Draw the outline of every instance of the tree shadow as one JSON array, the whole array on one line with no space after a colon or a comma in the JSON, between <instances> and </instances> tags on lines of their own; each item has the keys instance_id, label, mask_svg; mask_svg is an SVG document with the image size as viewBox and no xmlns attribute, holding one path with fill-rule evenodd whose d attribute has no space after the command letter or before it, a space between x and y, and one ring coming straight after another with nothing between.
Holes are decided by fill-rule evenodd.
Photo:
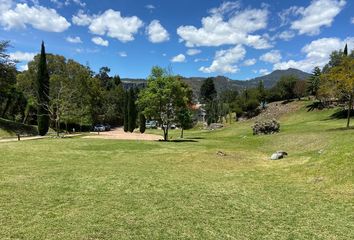
<instances>
[{"instance_id":1,"label":"tree shadow","mask_svg":"<svg viewBox=\"0 0 354 240\"><path fill-rule=\"evenodd\" d=\"M328 132L343 131L352 131L354 130L354 126L352 126L348 128L346 127L333 128L325 130Z\"/></svg>"},{"instance_id":2,"label":"tree shadow","mask_svg":"<svg viewBox=\"0 0 354 240\"><path fill-rule=\"evenodd\" d=\"M198 141L190 139L176 139L174 140L170 140L166 141L162 140L159 140L159 142L167 142L180 143L189 142L193 143L198 142Z\"/></svg>"},{"instance_id":3,"label":"tree shadow","mask_svg":"<svg viewBox=\"0 0 354 240\"><path fill-rule=\"evenodd\" d=\"M204 137L188 137L184 139L193 139L191 140L199 139L197 140L206 139Z\"/></svg>"},{"instance_id":4,"label":"tree shadow","mask_svg":"<svg viewBox=\"0 0 354 240\"><path fill-rule=\"evenodd\" d=\"M313 103L306 106L308 112L316 110L323 110L325 107L323 103L321 102L313 102Z\"/></svg>"},{"instance_id":5,"label":"tree shadow","mask_svg":"<svg viewBox=\"0 0 354 240\"><path fill-rule=\"evenodd\" d=\"M330 119L345 119L347 118L348 110L343 109L343 110L338 111L334 113L330 116ZM354 117L354 110L351 110L350 113L350 117Z\"/></svg>"}]
</instances>

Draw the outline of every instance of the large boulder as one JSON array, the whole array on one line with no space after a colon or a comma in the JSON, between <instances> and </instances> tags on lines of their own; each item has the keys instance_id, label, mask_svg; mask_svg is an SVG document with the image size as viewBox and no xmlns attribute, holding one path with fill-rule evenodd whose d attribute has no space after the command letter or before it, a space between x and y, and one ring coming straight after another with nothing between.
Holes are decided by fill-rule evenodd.
<instances>
[{"instance_id":1,"label":"large boulder","mask_svg":"<svg viewBox=\"0 0 354 240\"><path fill-rule=\"evenodd\" d=\"M280 124L274 119L270 120L266 120L256 121L252 128L253 132L253 135L269 134L273 134L279 132L280 130Z\"/></svg>"},{"instance_id":2,"label":"large boulder","mask_svg":"<svg viewBox=\"0 0 354 240\"><path fill-rule=\"evenodd\" d=\"M271 160L278 160L283 158L288 155L287 152L280 150L281 151L277 151L277 152L272 154L271 156Z\"/></svg>"}]
</instances>

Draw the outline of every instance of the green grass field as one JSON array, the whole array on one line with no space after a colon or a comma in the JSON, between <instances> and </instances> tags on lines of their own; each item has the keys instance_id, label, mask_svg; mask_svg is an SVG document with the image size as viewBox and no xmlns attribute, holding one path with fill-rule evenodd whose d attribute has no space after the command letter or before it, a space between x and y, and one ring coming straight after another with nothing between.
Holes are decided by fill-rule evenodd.
<instances>
[{"instance_id":1,"label":"green grass field","mask_svg":"<svg viewBox=\"0 0 354 240\"><path fill-rule=\"evenodd\" d=\"M105 140L75 138L71 139L51 139L6 143L0 143L0 239L354 239L354 129L344 131L345 120L328 120L334 110L307 113L304 109L281 119L281 133L270 136L252 136L251 122L235 123L222 130L213 131L193 130L185 132L186 142L148 142ZM273 161L268 159L275 150L285 150L290 154L285 160ZM224 157L216 155L217 151L223 151L228 155ZM177 138L179 131L173 131L173 139Z\"/></svg>"}]
</instances>

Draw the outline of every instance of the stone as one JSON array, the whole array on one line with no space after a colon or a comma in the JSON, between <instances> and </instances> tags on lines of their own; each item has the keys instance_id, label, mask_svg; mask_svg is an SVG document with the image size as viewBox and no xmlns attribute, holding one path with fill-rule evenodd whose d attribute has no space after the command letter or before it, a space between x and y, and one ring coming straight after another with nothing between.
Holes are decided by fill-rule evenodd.
<instances>
[{"instance_id":1,"label":"stone","mask_svg":"<svg viewBox=\"0 0 354 240\"><path fill-rule=\"evenodd\" d=\"M218 150L217 155L222 156L226 156L226 153L222 152L223 151L219 151Z\"/></svg>"},{"instance_id":2,"label":"stone","mask_svg":"<svg viewBox=\"0 0 354 240\"><path fill-rule=\"evenodd\" d=\"M288 153L284 151L280 150L281 151L277 151L277 152L272 154L271 156L271 160L278 160L283 158L288 155Z\"/></svg>"}]
</instances>

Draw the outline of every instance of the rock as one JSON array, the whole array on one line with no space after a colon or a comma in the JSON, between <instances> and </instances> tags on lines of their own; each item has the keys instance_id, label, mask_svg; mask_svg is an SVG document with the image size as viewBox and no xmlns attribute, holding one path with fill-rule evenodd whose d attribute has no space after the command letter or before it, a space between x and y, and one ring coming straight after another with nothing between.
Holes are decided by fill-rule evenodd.
<instances>
[{"instance_id":1,"label":"rock","mask_svg":"<svg viewBox=\"0 0 354 240\"><path fill-rule=\"evenodd\" d=\"M223 124L217 123L211 123L207 128L207 129L212 130L223 128Z\"/></svg>"},{"instance_id":2,"label":"rock","mask_svg":"<svg viewBox=\"0 0 354 240\"><path fill-rule=\"evenodd\" d=\"M226 156L226 153L222 152L223 151L218 151L217 154L219 156Z\"/></svg>"},{"instance_id":3,"label":"rock","mask_svg":"<svg viewBox=\"0 0 354 240\"><path fill-rule=\"evenodd\" d=\"M288 155L287 152L280 150L281 151L277 151L277 152L272 154L271 156L271 160L278 160L283 158Z\"/></svg>"}]
</instances>

